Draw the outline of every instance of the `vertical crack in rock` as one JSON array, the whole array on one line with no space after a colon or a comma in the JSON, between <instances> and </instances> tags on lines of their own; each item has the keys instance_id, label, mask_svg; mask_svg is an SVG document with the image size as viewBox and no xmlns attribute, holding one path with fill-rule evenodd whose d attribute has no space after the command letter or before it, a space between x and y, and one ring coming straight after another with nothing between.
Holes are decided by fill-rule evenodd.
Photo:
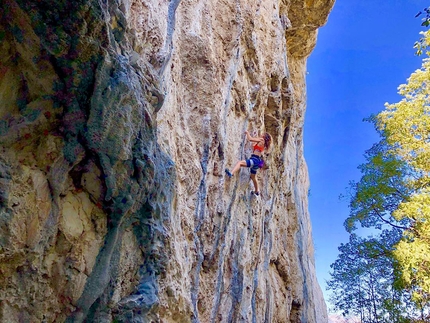
<instances>
[{"instance_id":1,"label":"vertical crack in rock","mask_svg":"<svg viewBox=\"0 0 430 323\"><path fill-rule=\"evenodd\" d=\"M262 231L263 235L261 235L261 238L258 245L258 251L256 255L254 255L255 259L255 263L253 273L252 295L251 301L252 309L252 323L256 323L257 321L256 295L258 287L260 286L258 285L259 279L259 271L260 259L261 251L263 247L264 241L265 226L266 222L264 217L262 217Z\"/></svg>"},{"instance_id":2,"label":"vertical crack in rock","mask_svg":"<svg viewBox=\"0 0 430 323\"><path fill-rule=\"evenodd\" d=\"M273 239L272 232L269 225L271 222L273 217L274 205L276 204L277 194L272 197L270 205L270 210L266 212L264 219L264 231L262 235L264 237L265 243L264 266L264 270L267 271L266 276L266 300L265 304L266 306L265 315L265 319L264 317L265 322L272 322L273 305L272 294L272 290L270 280L269 267L272 249ZM278 178L277 182L280 180Z\"/></svg>"},{"instance_id":3,"label":"vertical crack in rock","mask_svg":"<svg viewBox=\"0 0 430 323\"><path fill-rule=\"evenodd\" d=\"M229 65L228 73L228 77L225 82L227 86L226 91L226 96L223 104L223 108L222 110L224 111L223 118L225 120L230 109L229 110L229 106L231 103L231 93L233 85L233 83L237 75L238 68L240 60L240 54L240 50L239 45L241 33L237 36L238 45L235 48L235 54L232 59ZM223 125L227 124L224 121Z\"/></svg>"},{"instance_id":4,"label":"vertical crack in rock","mask_svg":"<svg viewBox=\"0 0 430 323\"><path fill-rule=\"evenodd\" d=\"M204 258L202 241L200 240L201 228L205 213L205 210L207 194L206 179L209 154L209 144L205 144L203 148L203 155L201 160L202 178L197 195L197 203L196 208L195 219L196 225L193 233L194 237L194 243L196 251L196 259L193 266L194 270L192 281L191 293L191 297L193 306L193 322L199 322L198 311L198 307L199 283L200 273L202 265ZM207 123L203 126L207 129L210 119L204 121Z\"/></svg>"},{"instance_id":5,"label":"vertical crack in rock","mask_svg":"<svg viewBox=\"0 0 430 323\"><path fill-rule=\"evenodd\" d=\"M239 183L237 180L234 185L233 191L227 207L226 214L219 233L216 237L216 240L212 250L211 259L214 259L216 253L218 256L217 270L216 281L214 299L211 314L211 322L217 322L218 320L217 315L218 317L221 298L224 286L224 269L225 259L224 255L227 244L227 233L232 217L232 209L234 205L236 199L237 191L239 187Z\"/></svg>"},{"instance_id":6,"label":"vertical crack in rock","mask_svg":"<svg viewBox=\"0 0 430 323\"><path fill-rule=\"evenodd\" d=\"M258 281L259 277L258 276L258 266L256 265L253 272L253 277L252 296L251 301L252 319L252 323L257 323L257 319L256 300L256 293L258 285Z\"/></svg>"},{"instance_id":7,"label":"vertical crack in rock","mask_svg":"<svg viewBox=\"0 0 430 323\"><path fill-rule=\"evenodd\" d=\"M240 255L242 254L245 241L244 232L240 233L238 231L235 235L235 240L231 247L232 251L229 253L232 255L231 260L232 272L230 292L232 303L227 319L228 322L235 322L239 321L239 316L240 304L242 299L243 293L243 278L244 280L243 270L240 264Z\"/></svg>"},{"instance_id":8,"label":"vertical crack in rock","mask_svg":"<svg viewBox=\"0 0 430 323\"><path fill-rule=\"evenodd\" d=\"M240 22L237 34L234 39L232 57L229 62L227 72L227 76L225 80L226 88L225 92L226 96L223 101L222 110L224 112L222 121L223 131L223 138L226 138L227 131L226 128L227 123L226 121L228 113L230 109L229 107L231 103L231 92L233 87L233 83L237 75L238 70L241 59L241 50L240 46L241 42L241 38L243 31L243 23L241 17L236 17L236 22ZM241 14L240 5L240 1L236 0L236 5L237 15Z\"/></svg>"},{"instance_id":9,"label":"vertical crack in rock","mask_svg":"<svg viewBox=\"0 0 430 323\"><path fill-rule=\"evenodd\" d=\"M162 63L159 74L160 76L163 75L166 67L169 63L171 58L174 46L173 43L173 34L175 29L176 15L176 11L181 1L182 0L171 0L168 7L167 22L167 33L163 49L160 55L164 55L160 59Z\"/></svg>"}]
</instances>

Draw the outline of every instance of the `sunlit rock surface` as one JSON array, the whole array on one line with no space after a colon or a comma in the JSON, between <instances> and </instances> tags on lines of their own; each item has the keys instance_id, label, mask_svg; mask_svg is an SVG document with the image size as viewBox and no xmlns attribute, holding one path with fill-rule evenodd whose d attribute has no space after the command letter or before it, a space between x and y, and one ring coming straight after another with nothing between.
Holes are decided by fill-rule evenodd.
<instances>
[{"instance_id":1,"label":"sunlit rock surface","mask_svg":"<svg viewBox=\"0 0 430 323\"><path fill-rule=\"evenodd\" d=\"M303 154L303 126L306 103L305 76L307 58L315 45L317 29L325 23L334 0L250 1L95 1L2 0L0 17L0 322L327 322L326 308L315 274L311 227L307 206L308 176ZM245 169L231 181L224 176L224 169L250 154L251 148L243 136L246 129L252 132L269 131L273 137L273 145L266 158L268 169L259 171L258 177L262 193L259 200L250 194L249 170Z\"/></svg>"}]
</instances>

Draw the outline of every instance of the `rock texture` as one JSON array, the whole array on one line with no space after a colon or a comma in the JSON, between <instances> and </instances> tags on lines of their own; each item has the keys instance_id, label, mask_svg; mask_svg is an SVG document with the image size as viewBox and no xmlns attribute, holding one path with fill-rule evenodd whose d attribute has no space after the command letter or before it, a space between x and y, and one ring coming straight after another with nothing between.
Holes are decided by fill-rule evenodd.
<instances>
[{"instance_id":1,"label":"rock texture","mask_svg":"<svg viewBox=\"0 0 430 323\"><path fill-rule=\"evenodd\" d=\"M306 59L315 45L317 28L325 23L334 0L247 1L149 0L89 0L59 1L1 0L0 12L0 322L327 322L326 308L315 275L311 228L307 206L308 177L303 154L302 131L306 100L305 81ZM232 180L225 179L224 168L249 155L250 149L244 138L245 129L271 132L274 146L265 159L270 167L257 175L263 192L260 199L251 196L248 169Z\"/></svg>"}]
</instances>

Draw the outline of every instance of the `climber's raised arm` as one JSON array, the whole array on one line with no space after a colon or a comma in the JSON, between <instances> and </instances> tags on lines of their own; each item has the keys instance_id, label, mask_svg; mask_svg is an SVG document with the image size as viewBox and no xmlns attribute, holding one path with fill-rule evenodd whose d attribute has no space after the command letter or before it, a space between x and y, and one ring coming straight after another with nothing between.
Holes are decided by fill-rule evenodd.
<instances>
[{"instance_id":1,"label":"climber's raised arm","mask_svg":"<svg viewBox=\"0 0 430 323\"><path fill-rule=\"evenodd\" d=\"M246 136L249 141L257 143L262 142L260 141L265 140L261 138L263 137L252 137L249 133L248 131L245 131Z\"/></svg>"}]
</instances>

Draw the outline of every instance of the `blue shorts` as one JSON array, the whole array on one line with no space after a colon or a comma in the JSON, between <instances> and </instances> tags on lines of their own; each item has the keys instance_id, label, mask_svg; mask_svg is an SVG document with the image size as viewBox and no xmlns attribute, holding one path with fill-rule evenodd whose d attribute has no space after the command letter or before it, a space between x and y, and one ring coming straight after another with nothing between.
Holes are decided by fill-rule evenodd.
<instances>
[{"instance_id":1,"label":"blue shorts","mask_svg":"<svg viewBox=\"0 0 430 323\"><path fill-rule=\"evenodd\" d=\"M256 174L258 169L260 168L260 157L256 155L252 154L254 155L251 155L250 159L246 159L246 165L251 168L250 170L251 174Z\"/></svg>"}]
</instances>

